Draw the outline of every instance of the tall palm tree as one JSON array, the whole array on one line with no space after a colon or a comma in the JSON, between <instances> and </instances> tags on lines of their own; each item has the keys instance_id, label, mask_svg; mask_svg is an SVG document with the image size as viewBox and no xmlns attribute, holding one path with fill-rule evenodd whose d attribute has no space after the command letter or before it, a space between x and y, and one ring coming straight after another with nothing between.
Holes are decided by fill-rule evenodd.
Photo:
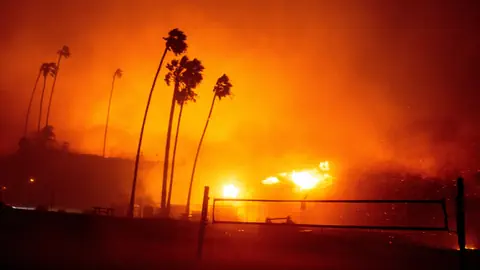
<instances>
[{"instance_id":1,"label":"tall palm tree","mask_svg":"<svg viewBox=\"0 0 480 270\"><path fill-rule=\"evenodd\" d=\"M115 82L116 78L121 78L123 73L124 72L120 69L118 69L114 72L113 77L111 89L109 101L108 105L106 122L105 129L104 137L103 150L103 157L105 157L106 141L107 137L107 133L108 129L109 119L111 104L113 93Z\"/></svg>"},{"instance_id":2,"label":"tall palm tree","mask_svg":"<svg viewBox=\"0 0 480 270\"><path fill-rule=\"evenodd\" d=\"M48 75L55 77L57 70L58 72L56 64L52 62L53 63L44 63L41 68L42 74L44 78L42 92L41 91L40 103L39 114L37 128L37 132L40 132L40 128L42 116L43 103L43 99L46 86L46 80Z\"/></svg>"},{"instance_id":3,"label":"tall palm tree","mask_svg":"<svg viewBox=\"0 0 480 270\"><path fill-rule=\"evenodd\" d=\"M57 65L56 63L57 71L55 75L51 90L49 101L46 118L46 126L50 125L49 124L49 119L51 108L52 101L55 87L59 69L62 57L66 59L70 57L71 54L68 46L64 45L59 51L57 51L58 56Z\"/></svg>"},{"instance_id":4,"label":"tall palm tree","mask_svg":"<svg viewBox=\"0 0 480 270\"><path fill-rule=\"evenodd\" d=\"M166 153L169 153L171 133L175 103L176 102L180 107L177 123L172 159L169 188L167 203L167 214L169 213L171 200L175 165L176 152L181 120L183 113L183 108L187 101L191 101L195 102L197 94L193 90L200 84L203 79L203 73L204 68L200 61L196 59L190 60L185 55L180 61L174 60L169 64L167 64L167 68L169 71L165 78L167 85L174 83L174 93L172 101L168 130L167 131L167 140Z\"/></svg>"},{"instance_id":5,"label":"tall palm tree","mask_svg":"<svg viewBox=\"0 0 480 270\"><path fill-rule=\"evenodd\" d=\"M195 98L196 94L191 90L186 90L186 89L177 93L178 98L175 99L177 99L177 103L180 107L179 113L178 116L175 136L172 157L170 175L170 179L167 200L167 213L170 213L171 205L171 201L173 185L174 173L175 167L176 153L178 142L178 138L180 129L181 117L182 119L184 105L187 101L189 99L195 102ZM190 97L188 97L187 91L191 91L193 95Z\"/></svg>"},{"instance_id":6,"label":"tall palm tree","mask_svg":"<svg viewBox=\"0 0 480 270\"><path fill-rule=\"evenodd\" d=\"M187 198L187 203L185 211L187 216L190 212L190 206L192 189L196 167L200 151L206 132L213 110L217 96L219 100L225 97L232 95L231 89L232 85L230 81L228 76L224 73L217 81L215 86L213 90L214 94L209 113L206 122L205 126L202 133L195 157L191 176L188 193Z\"/></svg>"},{"instance_id":7,"label":"tall palm tree","mask_svg":"<svg viewBox=\"0 0 480 270\"><path fill-rule=\"evenodd\" d=\"M164 51L154 78L153 82L148 98L140 133L136 156L133 179L132 184L132 188L129 205L128 214L131 217L133 217L134 206L135 200L136 184L137 180L138 168L140 156L143 137L144 129L152 96L156 83L157 78L161 69L165 57L168 51L172 51L175 55L179 55L183 53L187 50L187 46L186 42L187 36L183 32L178 29L174 29L169 32L168 37L164 38L166 42ZM166 191L166 186L163 186L162 195L165 189Z\"/></svg>"},{"instance_id":8,"label":"tall palm tree","mask_svg":"<svg viewBox=\"0 0 480 270\"><path fill-rule=\"evenodd\" d=\"M39 70L38 74L36 78L34 87L32 91L29 103L27 110L25 123L24 130L24 136L25 138L27 133L28 127L28 125L31 108L38 83L43 71L43 64L42 64Z\"/></svg>"}]
</instances>

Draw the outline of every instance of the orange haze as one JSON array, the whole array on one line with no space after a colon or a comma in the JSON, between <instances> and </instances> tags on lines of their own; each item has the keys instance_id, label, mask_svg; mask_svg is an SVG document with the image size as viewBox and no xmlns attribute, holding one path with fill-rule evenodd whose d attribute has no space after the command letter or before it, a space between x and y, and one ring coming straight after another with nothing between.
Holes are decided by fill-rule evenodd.
<instances>
[{"instance_id":1,"label":"orange haze","mask_svg":"<svg viewBox=\"0 0 480 270\"><path fill-rule=\"evenodd\" d=\"M70 47L72 56L62 62L53 103L51 120L59 140L69 141L73 150L101 155L104 124L112 74L118 67L124 70L124 76L117 81L113 99L108 148L109 156L133 157L149 88L164 47L163 37L170 29L178 27L188 35L188 56L200 58L206 68L197 103L185 107L178 153L177 181L175 185L174 201L183 202L194 153L211 102L213 85L220 75L227 73L232 80L235 97L218 102L209 128L199 165L196 192L205 184L215 185L231 178L246 181L257 182L279 171L292 170L306 163L314 165L323 159L346 163L391 160L430 172L453 156L465 156L462 146L477 136L480 116L478 107L479 61L478 17L468 5L451 4L435 1L289 1L285 0L205 1L67 1L3 0L0 4L0 152L13 151L22 132L26 107L38 68L42 62L56 60L55 52L64 44ZM156 88L146 130L143 150L147 159L163 160L167 118L172 91L163 81L164 69ZM147 177L153 194L158 197L161 171ZM38 112L38 98L31 119L36 119Z\"/></svg>"}]
</instances>

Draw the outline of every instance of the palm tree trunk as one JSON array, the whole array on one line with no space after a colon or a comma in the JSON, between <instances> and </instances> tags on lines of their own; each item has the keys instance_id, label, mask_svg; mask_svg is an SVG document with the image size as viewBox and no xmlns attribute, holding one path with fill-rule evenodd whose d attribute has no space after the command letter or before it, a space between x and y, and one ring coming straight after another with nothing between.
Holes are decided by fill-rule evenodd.
<instances>
[{"instance_id":1,"label":"palm tree trunk","mask_svg":"<svg viewBox=\"0 0 480 270\"><path fill-rule=\"evenodd\" d=\"M175 95L178 91L179 85L178 81L176 82L175 83L174 92L172 98L171 106L168 125L167 131L166 142L164 162L163 175L162 187L161 200L161 209L166 209L166 198L168 175L169 160L169 156L171 137L172 125L176 102ZM167 213L162 213L165 214Z\"/></svg>"},{"instance_id":2,"label":"palm tree trunk","mask_svg":"<svg viewBox=\"0 0 480 270\"><path fill-rule=\"evenodd\" d=\"M140 133L135 162L134 172L129 206L127 215L128 214L129 217L133 217L134 211L135 197L137 178L139 162L144 130L145 126L149 108L151 100L155 85L165 57L168 50L168 48L165 48L164 52L154 78L153 82L148 98L146 107L142 124Z\"/></svg>"},{"instance_id":3,"label":"palm tree trunk","mask_svg":"<svg viewBox=\"0 0 480 270\"><path fill-rule=\"evenodd\" d=\"M46 126L50 125L49 124L49 120L50 112L53 96L57 78L58 77L58 73L60 68L60 64L62 56L60 53L57 61L56 70L53 82L49 99L49 101L46 118Z\"/></svg>"},{"instance_id":4,"label":"palm tree trunk","mask_svg":"<svg viewBox=\"0 0 480 270\"><path fill-rule=\"evenodd\" d=\"M187 198L187 203L185 211L185 215L186 213L187 217L190 213L190 209L191 197L192 189L196 167L200 151L206 132L213 110L216 98L216 94L214 94L214 95L211 106L205 126L202 134L200 140L196 153L193 165L193 167L190 181L189 186Z\"/></svg>"},{"instance_id":5,"label":"palm tree trunk","mask_svg":"<svg viewBox=\"0 0 480 270\"><path fill-rule=\"evenodd\" d=\"M170 179L168 195L167 204L167 212L169 215L170 211L171 201L173 184L174 174L175 163L177 146L179 133L181 120L183 111L184 104L183 103L180 105L180 109L177 122L176 132L174 141L174 145L173 149L170 175Z\"/></svg>"},{"instance_id":6,"label":"palm tree trunk","mask_svg":"<svg viewBox=\"0 0 480 270\"><path fill-rule=\"evenodd\" d=\"M103 157L105 157L106 142L107 138L107 133L108 129L109 119L111 104L113 93L116 76L114 73L112 84L109 101L108 105L106 122L104 135L103 152Z\"/></svg>"},{"instance_id":7,"label":"palm tree trunk","mask_svg":"<svg viewBox=\"0 0 480 270\"><path fill-rule=\"evenodd\" d=\"M28 125L31 108L33 102L35 91L36 93L36 88L38 84L42 71L40 70L35 81L35 84L33 89L32 92L27 110L25 123L24 132L24 137L26 137L28 128Z\"/></svg>"},{"instance_id":8,"label":"palm tree trunk","mask_svg":"<svg viewBox=\"0 0 480 270\"><path fill-rule=\"evenodd\" d=\"M42 111L44 94L46 85L46 82L47 76L44 76L43 88L41 94L40 103L39 114L37 128L37 132L40 132L40 128L42 116Z\"/></svg>"}]
</instances>

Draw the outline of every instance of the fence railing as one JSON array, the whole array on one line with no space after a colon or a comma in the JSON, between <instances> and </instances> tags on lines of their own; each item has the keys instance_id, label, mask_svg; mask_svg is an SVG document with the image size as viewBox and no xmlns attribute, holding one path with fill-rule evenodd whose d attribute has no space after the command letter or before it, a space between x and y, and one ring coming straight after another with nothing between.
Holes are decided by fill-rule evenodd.
<instances>
[{"instance_id":1,"label":"fence railing","mask_svg":"<svg viewBox=\"0 0 480 270\"><path fill-rule=\"evenodd\" d=\"M246 202L269 203L315 203L338 204L435 204L440 206L444 217L442 226L392 226L353 225L323 224L288 223L289 226L309 227L320 228L351 229L383 230L399 230L422 231L449 231L448 220L447 216L446 203L446 199L436 200L285 200L263 199L241 199L219 198L213 198L212 217L212 224L238 224L261 225L272 226L285 225L285 223L261 222L240 221L232 220L219 220L215 218L215 209L219 201L220 202Z\"/></svg>"}]
</instances>

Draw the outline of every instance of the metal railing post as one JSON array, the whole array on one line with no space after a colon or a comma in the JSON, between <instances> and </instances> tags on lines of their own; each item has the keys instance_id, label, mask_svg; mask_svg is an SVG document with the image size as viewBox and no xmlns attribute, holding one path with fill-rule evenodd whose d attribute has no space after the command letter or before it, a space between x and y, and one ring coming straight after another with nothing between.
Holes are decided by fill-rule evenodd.
<instances>
[{"instance_id":1,"label":"metal railing post","mask_svg":"<svg viewBox=\"0 0 480 270\"><path fill-rule=\"evenodd\" d=\"M209 192L209 188L210 187L206 186L204 188L204 192L202 208L200 223L198 240L197 253L197 258L201 260L203 249L203 245L205 233L206 226L208 221L208 212Z\"/></svg>"},{"instance_id":2,"label":"metal railing post","mask_svg":"<svg viewBox=\"0 0 480 270\"><path fill-rule=\"evenodd\" d=\"M442 200L442 209L444 216L444 225L446 230L449 231L450 231L449 229L448 216L446 203L446 199L444 197Z\"/></svg>"},{"instance_id":3,"label":"metal railing post","mask_svg":"<svg viewBox=\"0 0 480 270\"><path fill-rule=\"evenodd\" d=\"M212 207L212 224L216 223L215 222L215 210L216 200L214 197Z\"/></svg>"},{"instance_id":4,"label":"metal railing post","mask_svg":"<svg viewBox=\"0 0 480 270\"><path fill-rule=\"evenodd\" d=\"M466 269L465 256L466 246L465 220L464 197L464 180L461 176L457 180L457 187L456 210L456 216L457 232L459 251L460 269L462 270Z\"/></svg>"}]
</instances>

